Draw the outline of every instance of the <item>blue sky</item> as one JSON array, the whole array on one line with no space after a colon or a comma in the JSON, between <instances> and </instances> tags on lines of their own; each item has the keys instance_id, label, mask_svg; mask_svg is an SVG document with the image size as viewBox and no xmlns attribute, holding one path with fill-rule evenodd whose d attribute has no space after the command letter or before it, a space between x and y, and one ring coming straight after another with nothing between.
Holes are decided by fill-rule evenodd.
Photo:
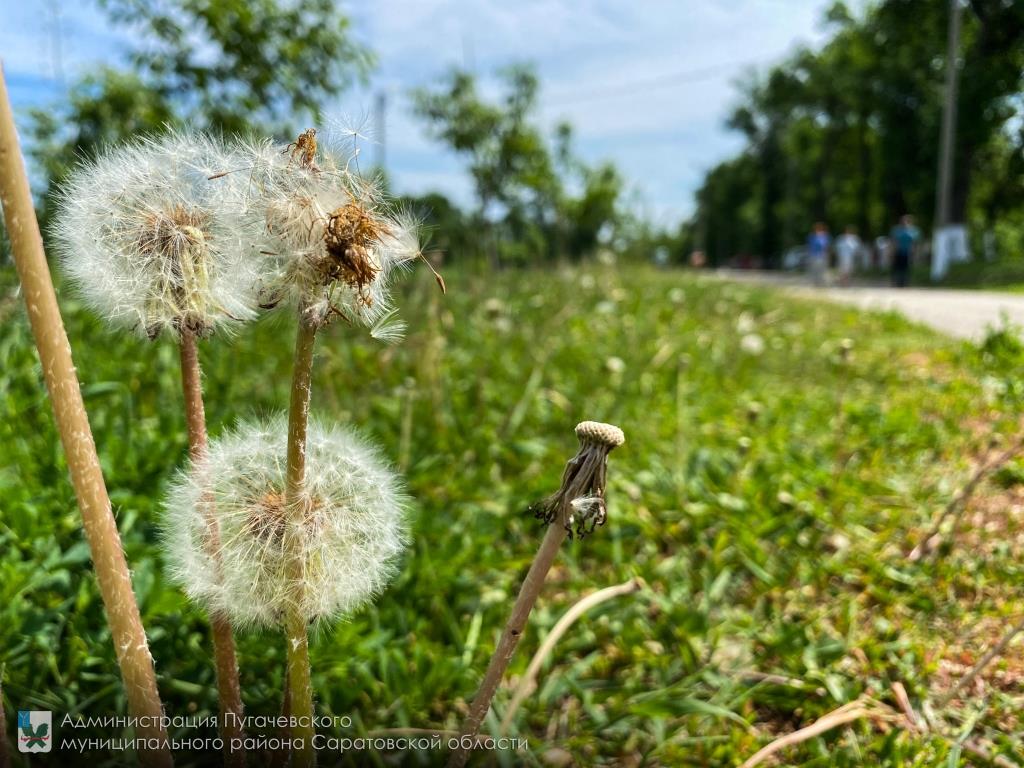
<instances>
[{"instance_id":1,"label":"blue sky","mask_svg":"<svg viewBox=\"0 0 1024 768\"><path fill-rule=\"evenodd\" d=\"M335 105L326 105L327 115L357 115L368 112L380 90L388 95L386 162L397 191L415 193L436 189L466 202L472 191L461 161L430 140L409 112L408 89L430 83L456 65L470 68L481 77L486 92L494 92L493 71L513 61L532 61L542 77L542 121L549 126L564 118L574 125L579 153L589 161L614 160L628 181L632 203L661 224L677 221L692 211L694 192L707 168L738 150L742 141L722 124L736 98L735 82L749 70L773 63L801 44L817 45L824 37L820 19L832 0L454 0L376 0L371 3L341 3L353 20L355 36L375 50L379 61L368 87L349 93ZM125 33L108 25L92 0L0 0L0 51L16 110L60 99L65 84L97 64L121 64L129 44Z\"/></svg>"}]
</instances>

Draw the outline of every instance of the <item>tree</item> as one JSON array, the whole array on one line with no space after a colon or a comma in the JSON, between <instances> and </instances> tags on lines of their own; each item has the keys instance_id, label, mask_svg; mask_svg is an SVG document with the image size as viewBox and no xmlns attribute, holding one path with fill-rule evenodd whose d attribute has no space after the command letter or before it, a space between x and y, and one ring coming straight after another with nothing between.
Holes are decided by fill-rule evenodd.
<instances>
[{"instance_id":1,"label":"tree","mask_svg":"<svg viewBox=\"0 0 1024 768\"><path fill-rule=\"evenodd\" d=\"M746 85L728 124L745 135L748 161L728 160L710 171L699 196L694 232L705 239L712 260L730 257L719 248L747 248L748 224L758 233L754 247L770 263L786 245L801 242L811 222L822 219L836 229L856 223L865 235L883 233L899 215L912 211L928 227L933 216L938 140L941 115L948 3L929 0L884 0L856 18L842 2L834 3L825 16L832 36L818 51L802 50ZM996 190L992 174L1011 182L1015 157L1024 147L1024 134L1008 130L1020 108L1019 93L1024 84L1024 5L996 0L975 0L965 14L961 47L962 69L953 200L954 216L960 221L972 213L990 218L1015 206L1014 196ZM718 227L733 227L742 220L740 231L719 232ZM738 180L752 168L756 169L745 185ZM708 211L713 204L730 206L727 211Z\"/></svg>"},{"instance_id":2,"label":"tree","mask_svg":"<svg viewBox=\"0 0 1024 768\"><path fill-rule=\"evenodd\" d=\"M478 91L475 77L457 70L437 89L421 89L413 93L416 112L426 120L432 136L468 159L477 199L473 220L483 234L484 250L492 265L532 262L564 257L579 259L594 251L605 237L610 240L619 215L618 204L622 186L620 175L610 163L591 168L577 158L572 149L572 129L566 124L557 125L553 139L546 139L534 119L539 85L536 75L529 67L513 66L500 73L507 92L497 104L483 100ZM578 196L568 190L580 188Z\"/></svg>"},{"instance_id":3,"label":"tree","mask_svg":"<svg viewBox=\"0 0 1024 768\"><path fill-rule=\"evenodd\" d=\"M130 72L105 67L90 73L71 86L67 103L32 111L31 155L48 179L47 197L78 157L135 134L186 123L196 128L236 134L254 130L285 135L296 132L298 121L318 121L324 104L366 73L373 60L369 51L352 39L348 21L332 0L225 0L213 4L205 0L101 0L101 6L114 22L132 30L139 43L129 55Z\"/></svg>"}]
</instances>

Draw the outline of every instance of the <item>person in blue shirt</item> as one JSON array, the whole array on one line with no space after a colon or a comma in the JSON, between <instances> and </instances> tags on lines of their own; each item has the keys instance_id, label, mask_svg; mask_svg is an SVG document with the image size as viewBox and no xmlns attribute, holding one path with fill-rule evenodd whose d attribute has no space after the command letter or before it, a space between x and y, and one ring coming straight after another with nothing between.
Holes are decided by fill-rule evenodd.
<instances>
[{"instance_id":1,"label":"person in blue shirt","mask_svg":"<svg viewBox=\"0 0 1024 768\"><path fill-rule=\"evenodd\" d=\"M817 222L808 238L807 244L808 258L808 264L812 279L815 285L824 285L828 262L829 250L831 243L831 237L827 226L822 222Z\"/></svg>"},{"instance_id":2,"label":"person in blue shirt","mask_svg":"<svg viewBox=\"0 0 1024 768\"><path fill-rule=\"evenodd\" d=\"M909 282L909 273L914 253L915 246L920 237L920 232L913 222L913 216L906 214L900 218L899 223L891 232L891 245L893 249L892 272L892 282L895 287L906 288Z\"/></svg>"}]
</instances>

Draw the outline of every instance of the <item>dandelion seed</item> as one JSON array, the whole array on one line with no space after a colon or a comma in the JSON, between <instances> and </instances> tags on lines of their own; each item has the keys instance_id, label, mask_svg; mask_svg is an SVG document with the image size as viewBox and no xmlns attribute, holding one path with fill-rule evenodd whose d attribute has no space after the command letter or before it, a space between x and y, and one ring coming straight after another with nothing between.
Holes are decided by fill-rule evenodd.
<instances>
[{"instance_id":1,"label":"dandelion seed","mask_svg":"<svg viewBox=\"0 0 1024 768\"><path fill-rule=\"evenodd\" d=\"M405 322L397 317L397 310L392 309L385 315L379 318L373 325L370 330L371 337L386 344L396 344L404 338L407 326Z\"/></svg>"},{"instance_id":2,"label":"dandelion seed","mask_svg":"<svg viewBox=\"0 0 1024 768\"><path fill-rule=\"evenodd\" d=\"M115 327L129 328L152 339L166 331L178 334L186 331L201 336L251 318L255 315L257 264L250 245L254 231L231 201L234 185L231 181L217 184L208 179L217 169L234 165L239 159L219 141L209 137L185 133L174 133L161 137L141 140L109 151L74 172L62 191L54 234L63 266L90 306Z\"/></svg>"},{"instance_id":3,"label":"dandelion seed","mask_svg":"<svg viewBox=\"0 0 1024 768\"><path fill-rule=\"evenodd\" d=\"M288 509L285 502L286 419L279 417L266 422L241 425L234 432L210 444L207 460L178 475L165 502L165 548L172 573L190 597L212 613L223 612L237 625L278 626L289 609L296 609L306 621L321 620L352 613L384 589L394 573L396 561L407 542L403 495L396 475L383 463L377 451L342 429L310 423L306 455L307 471L299 515ZM207 544L209 514L220 526L219 550L212 555ZM293 579L292 556L299 554L301 578Z\"/></svg>"}]
</instances>

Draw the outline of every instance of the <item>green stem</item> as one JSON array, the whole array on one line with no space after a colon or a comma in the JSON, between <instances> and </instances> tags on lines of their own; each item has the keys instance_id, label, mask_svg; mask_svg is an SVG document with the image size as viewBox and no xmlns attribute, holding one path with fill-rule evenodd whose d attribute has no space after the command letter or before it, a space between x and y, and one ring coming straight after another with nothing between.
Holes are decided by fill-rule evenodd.
<instances>
[{"instance_id":1,"label":"green stem","mask_svg":"<svg viewBox=\"0 0 1024 768\"><path fill-rule=\"evenodd\" d=\"M287 646L288 694L291 706L290 717L293 744L298 745L300 738L302 746L294 748L292 766L305 768L316 765L316 754L313 744L315 732L312 722L314 712L310 665L308 647L308 633L305 619L298 610L290 610L285 625L285 630Z\"/></svg>"},{"instance_id":2,"label":"green stem","mask_svg":"<svg viewBox=\"0 0 1024 768\"><path fill-rule=\"evenodd\" d=\"M286 613L284 625L287 648L288 696L292 726L291 731L293 742L302 746L294 750L292 765L296 768L308 768L316 765L316 754L312 743L315 732L312 721L314 711L309 656L307 622L301 611L303 579L302 541L297 534L301 527L304 512L302 495L305 481L307 431L310 401L313 354L317 325L306 318L305 308L300 306L289 410L285 498L288 514L292 517L290 531L292 557L287 577L293 581L294 598Z\"/></svg>"}]
</instances>

